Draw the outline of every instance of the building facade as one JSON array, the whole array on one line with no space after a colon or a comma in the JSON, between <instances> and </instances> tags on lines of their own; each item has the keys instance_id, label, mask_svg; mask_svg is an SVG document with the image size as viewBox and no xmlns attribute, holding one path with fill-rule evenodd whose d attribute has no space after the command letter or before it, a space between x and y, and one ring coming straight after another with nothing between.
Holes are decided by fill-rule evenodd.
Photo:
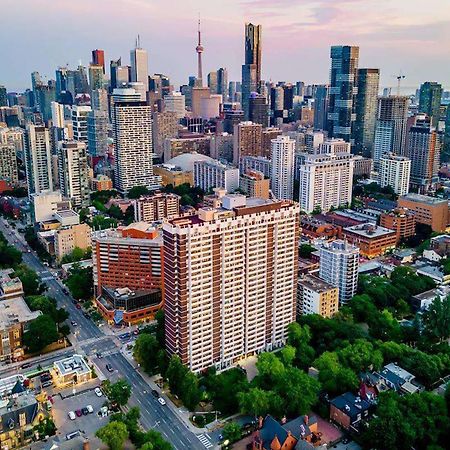
<instances>
[{"instance_id":1,"label":"building facade","mask_svg":"<svg viewBox=\"0 0 450 450\"><path fill-rule=\"evenodd\" d=\"M224 164L219 161L195 161L193 173L194 177L194 186L199 187L207 192L215 188L224 188L229 194L239 188L239 169L232 166Z\"/></svg>"},{"instance_id":2,"label":"building facade","mask_svg":"<svg viewBox=\"0 0 450 450\"><path fill-rule=\"evenodd\" d=\"M155 221L160 221L166 219L171 219L177 217L180 212L180 198L178 195L170 193L157 193L147 196L143 196L134 201L135 220L138 222L144 222L151 223Z\"/></svg>"},{"instance_id":3,"label":"building facade","mask_svg":"<svg viewBox=\"0 0 450 450\"><path fill-rule=\"evenodd\" d=\"M4 180L12 184L17 183L18 179L18 170L16 154L16 150L13 144L0 144L0 180Z\"/></svg>"},{"instance_id":4,"label":"building facade","mask_svg":"<svg viewBox=\"0 0 450 450\"><path fill-rule=\"evenodd\" d=\"M233 147L233 162L235 165L239 165L240 159L244 156L262 156L262 125L247 121L245 122L241 122L235 125L233 134L234 138Z\"/></svg>"},{"instance_id":5,"label":"building facade","mask_svg":"<svg viewBox=\"0 0 450 450\"><path fill-rule=\"evenodd\" d=\"M400 196L405 195L409 192L409 187L411 168L411 161L409 158L402 156L397 156L392 154L388 154L380 159L379 170L379 183L381 187L392 187L395 193Z\"/></svg>"},{"instance_id":6,"label":"building facade","mask_svg":"<svg viewBox=\"0 0 450 450\"><path fill-rule=\"evenodd\" d=\"M307 274L298 279L297 315L299 316L309 314L317 314L330 319L338 310L339 304L339 288L330 284L318 277L310 274Z\"/></svg>"},{"instance_id":7,"label":"building facade","mask_svg":"<svg viewBox=\"0 0 450 450\"><path fill-rule=\"evenodd\" d=\"M287 136L279 136L271 141L271 185L271 190L276 199L290 200L293 198L294 180L294 165L295 141Z\"/></svg>"}]
</instances>

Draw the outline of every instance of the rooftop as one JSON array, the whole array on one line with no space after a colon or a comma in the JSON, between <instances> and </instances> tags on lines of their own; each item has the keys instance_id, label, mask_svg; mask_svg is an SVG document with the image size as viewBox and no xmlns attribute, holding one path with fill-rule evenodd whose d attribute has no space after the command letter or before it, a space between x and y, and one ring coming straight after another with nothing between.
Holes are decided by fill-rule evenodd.
<instances>
[{"instance_id":1,"label":"rooftop","mask_svg":"<svg viewBox=\"0 0 450 450\"><path fill-rule=\"evenodd\" d=\"M319 293L325 292L337 288L318 277L310 274L307 274L300 278L298 283L310 289Z\"/></svg>"},{"instance_id":2,"label":"rooftop","mask_svg":"<svg viewBox=\"0 0 450 450\"><path fill-rule=\"evenodd\" d=\"M31 311L26 303L22 297L17 297L10 299L2 300L0 303L0 330L5 330L12 326L20 323L24 323L28 322L37 318L41 313L40 311Z\"/></svg>"},{"instance_id":3,"label":"rooftop","mask_svg":"<svg viewBox=\"0 0 450 450\"><path fill-rule=\"evenodd\" d=\"M212 162L215 160L208 156L194 152L189 153L184 153L173 158L167 161L164 165L173 166L180 168L184 172L193 172L194 162L199 161L205 161Z\"/></svg>"},{"instance_id":4,"label":"rooftop","mask_svg":"<svg viewBox=\"0 0 450 450\"><path fill-rule=\"evenodd\" d=\"M338 409L346 413L350 418L355 418L363 411L368 410L370 406L368 402L356 396L352 392L347 392L331 400L331 404L335 406Z\"/></svg>"},{"instance_id":5,"label":"rooftop","mask_svg":"<svg viewBox=\"0 0 450 450\"><path fill-rule=\"evenodd\" d=\"M87 373L91 370L88 365L84 358L81 355L75 354L70 357L54 362L54 367L60 376L64 376L72 374L83 374Z\"/></svg>"},{"instance_id":6,"label":"rooftop","mask_svg":"<svg viewBox=\"0 0 450 450\"><path fill-rule=\"evenodd\" d=\"M396 236L396 232L393 230L371 224L364 224L362 225L355 225L350 227L344 228L344 231L347 232L371 239L378 238L390 235Z\"/></svg>"},{"instance_id":7,"label":"rooftop","mask_svg":"<svg viewBox=\"0 0 450 450\"><path fill-rule=\"evenodd\" d=\"M400 200L404 200L431 205L447 204L449 202L446 200L442 199L428 196L415 193L410 193L406 195L401 197L400 196Z\"/></svg>"},{"instance_id":8,"label":"rooftop","mask_svg":"<svg viewBox=\"0 0 450 450\"><path fill-rule=\"evenodd\" d=\"M18 382L22 383L26 380L25 379L24 375L20 374L16 374L14 375L0 379L0 397L2 397L6 395L9 395Z\"/></svg>"}]
</instances>

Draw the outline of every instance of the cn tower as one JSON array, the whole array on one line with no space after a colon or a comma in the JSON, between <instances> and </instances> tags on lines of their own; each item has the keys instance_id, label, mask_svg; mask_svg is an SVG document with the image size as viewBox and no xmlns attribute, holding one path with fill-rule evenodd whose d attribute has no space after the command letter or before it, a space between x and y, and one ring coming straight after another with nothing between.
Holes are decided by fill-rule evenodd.
<instances>
[{"instance_id":1,"label":"cn tower","mask_svg":"<svg viewBox=\"0 0 450 450\"><path fill-rule=\"evenodd\" d=\"M198 24L198 45L196 46L196 50L198 57L198 71L196 83L196 87L203 87L202 74L202 53L204 49L201 43L201 34L200 23L200 19L199 17Z\"/></svg>"}]
</instances>

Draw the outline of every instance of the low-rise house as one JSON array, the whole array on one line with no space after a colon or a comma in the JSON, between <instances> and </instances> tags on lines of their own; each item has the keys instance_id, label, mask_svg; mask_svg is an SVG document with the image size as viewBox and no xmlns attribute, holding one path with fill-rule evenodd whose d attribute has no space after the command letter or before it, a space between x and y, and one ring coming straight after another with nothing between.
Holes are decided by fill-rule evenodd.
<instances>
[{"instance_id":1,"label":"low-rise house","mask_svg":"<svg viewBox=\"0 0 450 450\"><path fill-rule=\"evenodd\" d=\"M448 257L450 254L450 234L438 236L431 238L430 244L430 248L437 252L440 256L444 257Z\"/></svg>"},{"instance_id":2,"label":"low-rise house","mask_svg":"<svg viewBox=\"0 0 450 450\"><path fill-rule=\"evenodd\" d=\"M417 261L412 267L417 270L417 274L427 276L433 279L438 285L443 284L450 284L450 274L445 274L441 267L436 266L429 262L425 261Z\"/></svg>"},{"instance_id":3,"label":"low-rise house","mask_svg":"<svg viewBox=\"0 0 450 450\"><path fill-rule=\"evenodd\" d=\"M75 354L67 358L53 362L53 373L54 379L58 385L77 384L89 381L92 377L92 372L85 359L81 355Z\"/></svg>"},{"instance_id":4,"label":"low-rise house","mask_svg":"<svg viewBox=\"0 0 450 450\"><path fill-rule=\"evenodd\" d=\"M6 270L0 271L0 300L4 300L12 298L20 297L24 294L21 280L18 277L12 278L9 276L13 273L13 269L8 269Z\"/></svg>"},{"instance_id":5,"label":"low-rise house","mask_svg":"<svg viewBox=\"0 0 450 450\"><path fill-rule=\"evenodd\" d=\"M444 300L450 293L450 285L444 285L438 287L416 295L411 298L411 305L414 311L422 311L427 310L433 301L437 298Z\"/></svg>"},{"instance_id":6,"label":"low-rise house","mask_svg":"<svg viewBox=\"0 0 450 450\"><path fill-rule=\"evenodd\" d=\"M434 250L432 249L428 249L424 250L422 255L424 259L425 259L432 262L437 262L441 261L442 258L443 260L443 256L442 256Z\"/></svg>"},{"instance_id":7,"label":"low-rise house","mask_svg":"<svg viewBox=\"0 0 450 450\"><path fill-rule=\"evenodd\" d=\"M415 376L394 363L391 363L384 366L382 370L373 374L390 389L406 394L414 393L422 391L425 388L415 380Z\"/></svg>"},{"instance_id":8,"label":"low-rise house","mask_svg":"<svg viewBox=\"0 0 450 450\"><path fill-rule=\"evenodd\" d=\"M370 405L368 402L350 392L347 392L331 400L330 405L330 419L332 420L346 429L352 429L357 430L362 419L368 418Z\"/></svg>"},{"instance_id":9,"label":"low-rise house","mask_svg":"<svg viewBox=\"0 0 450 450\"><path fill-rule=\"evenodd\" d=\"M416 252L414 249L410 249L406 248L407 249L401 249L394 252L392 256L393 256L394 260L398 262L400 264L406 264L414 262L416 256Z\"/></svg>"}]
</instances>

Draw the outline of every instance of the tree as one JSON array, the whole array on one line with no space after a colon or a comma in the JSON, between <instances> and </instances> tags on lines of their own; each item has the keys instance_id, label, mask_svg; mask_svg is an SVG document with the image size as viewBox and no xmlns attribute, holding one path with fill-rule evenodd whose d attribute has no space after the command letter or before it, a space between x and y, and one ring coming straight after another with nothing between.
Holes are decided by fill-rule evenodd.
<instances>
[{"instance_id":1,"label":"tree","mask_svg":"<svg viewBox=\"0 0 450 450\"><path fill-rule=\"evenodd\" d=\"M349 305L351 309L354 319L358 322L365 322L371 317L375 316L378 312L378 311L370 296L366 294L357 295L352 298Z\"/></svg>"},{"instance_id":2,"label":"tree","mask_svg":"<svg viewBox=\"0 0 450 450\"><path fill-rule=\"evenodd\" d=\"M61 260L61 264L63 264L81 261L81 260L86 259L90 257L92 253L90 249L86 250L86 251L78 247L75 247L72 252L68 254L63 256Z\"/></svg>"},{"instance_id":3,"label":"tree","mask_svg":"<svg viewBox=\"0 0 450 450\"><path fill-rule=\"evenodd\" d=\"M155 315L155 319L157 323L156 332L156 338L161 348L164 348L165 344L165 316L164 311L163 309L159 309L156 313Z\"/></svg>"},{"instance_id":4,"label":"tree","mask_svg":"<svg viewBox=\"0 0 450 450\"><path fill-rule=\"evenodd\" d=\"M296 355L296 350L293 346L287 345L280 351L280 358L282 362L285 366L290 366L292 365Z\"/></svg>"},{"instance_id":5,"label":"tree","mask_svg":"<svg viewBox=\"0 0 450 450\"><path fill-rule=\"evenodd\" d=\"M108 397L112 402L116 403L120 406L126 405L130 397L131 393L131 387L128 382L123 379L121 379L112 384L108 387L107 392Z\"/></svg>"},{"instance_id":6,"label":"tree","mask_svg":"<svg viewBox=\"0 0 450 450\"><path fill-rule=\"evenodd\" d=\"M135 342L133 350L133 357L143 368L149 375L153 375L157 372L158 362L158 351L161 349L155 337L149 334L144 333L139 335Z\"/></svg>"},{"instance_id":7,"label":"tree","mask_svg":"<svg viewBox=\"0 0 450 450\"><path fill-rule=\"evenodd\" d=\"M59 337L55 323L50 316L44 314L29 322L28 328L23 337L23 343L31 353L39 352L48 345L58 340Z\"/></svg>"},{"instance_id":8,"label":"tree","mask_svg":"<svg viewBox=\"0 0 450 450\"><path fill-rule=\"evenodd\" d=\"M227 424L226 424L222 432L223 438L224 440L228 440L231 444L240 440L242 436L242 427L238 424L235 422L231 422Z\"/></svg>"},{"instance_id":9,"label":"tree","mask_svg":"<svg viewBox=\"0 0 450 450\"><path fill-rule=\"evenodd\" d=\"M128 432L127 428L125 424L121 422L113 421L96 431L96 436L104 442L108 446L110 450L122 450L124 443L128 437Z\"/></svg>"},{"instance_id":10,"label":"tree","mask_svg":"<svg viewBox=\"0 0 450 450\"><path fill-rule=\"evenodd\" d=\"M68 319L69 315L67 311L63 308L57 308L57 303L55 299L44 295L37 295L33 296L26 297L26 301L29 307L33 312L38 310L47 315L51 317L55 323L59 324L63 322Z\"/></svg>"},{"instance_id":11,"label":"tree","mask_svg":"<svg viewBox=\"0 0 450 450\"><path fill-rule=\"evenodd\" d=\"M293 363L296 367L306 370L310 367L315 355L315 349L310 345L311 337L311 332L309 326L307 325L302 326L295 322L288 325L288 344L296 349L296 354Z\"/></svg>"},{"instance_id":12,"label":"tree","mask_svg":"<svg viewBox=\"0 0 450 450\"><path fill-rule=\"evenodd\" d=\"M316 251L316 248L313 246L309 244L301 244L299 248L299 256L305 258L310 258L312 253Z\"/></svg>"},{"instance_id":13,"label":"tree","mask_svg":"<svg viewBox=\"0 0 450 450\"><path fill-rule=\"evenodd\" d=\"M181 391L181 386L182 382L188 371L188 370L181 362L180 358L174 354L171 358L167 369L166 376L169 382L171 392L178 396Z\"/></svg>"},{"instance_id":14,"label":"tree","mask_svg":"<svg viewBox=\"0 0 450 450\"><path fill-rule=\"evenodd\" d=\"M98 215L94 216L90 225L92 229L97 230L102 230L112 228L116 228L118 223L116 219L102 215Z\"/></svg>"},{"instance_id":15,"label":"tree","mask_svg":"<svg viewBox=\"0 0 450 450\"><path fill-rule=\"evenodd\" d=\"M139 449L142 450L150 449L153 450L172 450L172 446L169 442L165 441L161 434L155 430L149 429L144 435L145 444Z\"/></svg>"},{"instance_id":16,"label":"tree","mask_svg":"<svg viewBox=\"0 0 450 450\"><path fill-rule=\"evenodd\" d=\"M184 404L190 411L194 411L200 401L202 393L199 387L198 379L196 375L192 372L188 371L183 379L180 387L181 391L181 395L180 396Z\"/></svg>"},{"instance_id":17,"label":"tree","mask_svg":"<svg viewBox=\"0 0 450 450\"><path fill-rule=\"evenodd\" d=\"M239 392L238 397L239 405L241 413L246 414L257 416L264 416L270 411L273 392L264 390L259 388L252 388L246 392Z\"/></svg>"},{"instance_id":18,"label":"tree","mask_svg":"<svg viewBox=\"0 0 450 450\"><path fill-rule=\"evenodd\" d=\"M26 265L22 264L15 269L13 276L19 278L22 283L25 296L37 295L42 293L45 290L43 285L41 285L39 278L36 272L26 266Z\"/></svg>"},{"instance_id":19,"label":"tree","mask_svg":"<svg viewBox=\"0 0 450 450\"><path fill-rule=\"evenodd\" d=\"M450 337L450 295L442 300L438 297L434 300L427 310L422 314L422 321L424 329L424 334L433 341L442 342L448 340Z\"/></svg>"},{"instance_id":20,"label":"tree","mask_svg":"<svg viewBox=\"0 0 450 450\"><path fill-rule=\"evenodd\" d=\"M380 350L376 350L372 344L366 340L360 339L351 344L350 344L338 352L339 359L343 366L351 368L355 373L359 373L361 371L365 371L375 369L380 369L383 363L383 356Z\"/></svg>"},{"instance_id":21,"label":"tree","mask_svg":"<svg viewBox=\"0 0 450 450\"><path fill-rule=\"evenodd\" d=\"M144 195L148 195L150 192L150 191L147 187L143 186L135 186L128 191L128 195L127 195L129 199L137 199L142 196Z\"/></svg>"},{"instance_id":22,"label":"tree","mask_svg":"<svg viewBox=\"0 0 450 450\"><path fill-rule=\"evenodd\" d=\"M399 341L401 338L401 334L402 332L401 327L398 322L394 317L392 313L386 309L377 314L371 317L367 320L369 327L369 331L372 337L382 340L387 341Z\"/></svg>"},{"instance_id":23,"label":"tree","mask_svg":"<svg viewBox=\"0 0 450 450\"><path fill-rule=\"evenodd\" d=\"M93 294L93 272L92 267L83 268L79 263L75 263L69 271L69 274L66 280L66 284L70 291L72 295L75 299L90 299Z\"/></svg>"},{"instance_id":24,"label":"tree","mask_svg":"<svg viewBox=\"0 0 450 450\"><path fill-rule=\"evenodd\" d=\"M108 210L108 214L112 217L118 220L122 220L124 216L121 209L116 205L111 205L111 206Z\"/></svg>"},{"instance_id":25,"label":"tree","mask_svg":"<svg viewBox=\"0 0 450 450\"><path fill-rule=\"evenodd\" d=\"M276 380L280 378L284 372L285 368L281 360L273 353L267 352L259 355L256 365L258 372L256 379L258 386L264 389L270 390Z\"/></svg>"},{"instance_id":26,"label":"tree","mask_svg":"<svg viewBox=\"0 0 450 450\"><path fill-rule=\"evenodd\" d=\"M8 244L6 240L4 241L0 241L0 268L7 268L16 266L22 262L22 255L20 251L16 249L12 246Z\"/></svg>"}]
</instances>

